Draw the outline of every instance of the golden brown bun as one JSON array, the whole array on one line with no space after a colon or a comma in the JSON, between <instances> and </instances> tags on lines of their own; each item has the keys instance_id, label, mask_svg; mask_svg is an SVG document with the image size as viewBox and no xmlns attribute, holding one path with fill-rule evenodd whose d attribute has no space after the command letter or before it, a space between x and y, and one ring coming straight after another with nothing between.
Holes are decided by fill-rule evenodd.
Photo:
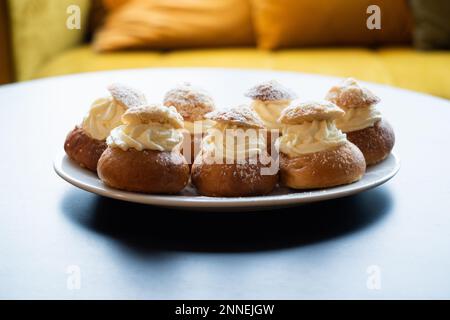
<instances>
[{"instance_id":1,"label":"golden brown bun","mask_svg":"<svg viewBox=\"0 0 450 320\"><path fill-rule=\"evenodd\" d=\"M135 89L122 84L115 83L108 86L109 91L114 100L127 109L130 108L136 107L147 104L147 101L143 93Z\"/></svg>"},{"instance_id":2,"label":"golden brown bun","mask_svg":"<svg viewBox=\"0 0 450 320\"><path fill-rule=\"evenodd\" d=\"M184 83L167 92L164 98L164 106L174 106L184 119L184 120L193 122L196 121L203 120L205 114L214 110L215 108L214 102L208 93L201 89L193 86L189 83Z\"/></svg>"},{"instance_id":3,"label":"golden brown bun","mask_svg":"<svg viewBox=\"0 0 450 320\"><path fill-rule=\"evenodd\" d=\"M390 124L384 120L379 120L374 126L360 130L346 133L347 139L357 146L362 152L365 158L367 165L372 165L378 163L386 158L392 150L395 143L395 134Z\"/></svg>"},{"instance_id":4,"label":"golden brown bun","mask_svg":"<svg viewBox=\"0 0 450 320\"><path fill-rule=\"evenodd\" d=\"M288 107L283 110L280 116L279 121L283 124L294 125L301 124L305 122L319 121L330 120L334 120L342 117L345 113L344 111L333 103L328 101L297 101L292 102Z\"/></svg>"},{"instance_id":5,"label":"golden brown bun","mask_svg":"<svg viewBox=\"0 0 450 320\"><path fill-rule=\"evenodd\" d=\"M79 127L75 127L67 136L64 144L64 148L67 155L81 166L95 172L97 171L97 164L100 157L107 147L105 140L98 140L94 139L87 135L83 129Z\"/></svg>"},{"instance_id":6,"label":"golden brown bun","mask_svg":"<svg viewBox=\"0 0 450 320\"><path fill-rule=\"evenodd\" d=\"M126 151L119 148L108 147L102 155L98 163L98 174L101 180L107 185L114 188L128 191L148 193L169 194L174 194L180 192L187 185L189 178L189 167L184 158L178 151L164 152L150 150L138 151L132 148Z\"/></svg>"},{"instance_id":7,"label":"golden brown bun","mask_svg":"<svg viewBox=\"0 0 450 320\"><path fill-rule=\"evenodd\" d=\"M296 98L296 94L291 90L285 87L276 81L274 80L261 83L249 89L245 94L245 96L250 98L254 100L268 101L292 100Z\"/></svg>"},{"instance_id":8,"label":"golden brown bun","mask_svg":"<svg viewBox=\"0 0 450 320\"><path fill-rule=\"evenodd\" d=\"M334 103L340 107L353 108L367 107L369 106L378 104L380 102L380 98L366 88L360 86L358 82L354 79L348 78L338 85L331 88L326 96L326 100L330 101Z\"/></svg>"},{"instance_id":9,"label":"golden brown bun","mask_svg":"<svg viewBox=\"0 0 450 320\"><path fill-rule=\"evenodd\" d=\"M177 111L174 107L169 107L158 104L150 104L148 105L144 105L137 107L131 108L126 111L122 117L122 121L126 124L148 124L154 122L159 123L163 125L168 125L176 129L184 128L184 122L182 117Z\"/></svg>"},{"instance_id":10,"label":"golden brown bun","mask_svg":"<svg viewBox=\"0 0 450 320\"><path fill-rule=\"evenodd\" d=\"M205 115L206 119L212 120L219 123L224 123L237 126L241 128L246 128L263 129L264 125L258 115L249 107L245 105L239 105L241 106L232 107L228 109L216 110Z\"/></svg>"},{"instance_id":11,"label":"golden brown bun","mask_svg":"<svg viewBox=\"0 0 450 320\"><path fill-rule=\"evenodd\" d=\"M366 167L364 157L360 150L352 143L346 142L347 143L331 149L309 154L305 154L300 156L291 158L283 153L280 153L280 166L281 184L294 189L312 189L329 187L347 184L357 181L364 175Z\"/></svg>"},{"instance_id":12,"label":"golden brown bun","mask_svg":"<svg viewBox=\"0 0 450 320\"><path fill-rule=\"evenodd\" d=\"M213 197L239 197L265 195L271 192L275 187L278 181L278 174L270 175L262 175L260 170L264 167L269 167L260 163L259 161L255 164L246 163L244 164L211 164L202 162L202 155L198 155L192 167L191 180L193 184L197 189L200 194Z\"/></svg>"}]
</instances>

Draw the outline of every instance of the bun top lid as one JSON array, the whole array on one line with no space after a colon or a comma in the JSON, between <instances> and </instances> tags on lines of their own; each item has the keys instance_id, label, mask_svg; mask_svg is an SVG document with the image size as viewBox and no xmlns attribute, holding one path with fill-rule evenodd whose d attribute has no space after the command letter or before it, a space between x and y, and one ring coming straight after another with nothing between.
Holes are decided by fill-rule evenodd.
<instances>
[{"instance_id":1,"label":"bun top lid","mask_svg":"<svg viewBox=\"0 0 450 320\"><path fill-rule=\"evenodd\" d=\"M380 102L379 98L369 90L360 86L356 80L352 78L348 78L336 86L332 87L329 91L326 96L326 100L330 101L341 107L352 108L367 107L373 105L375 105Z\"/></svg>"},{"instance_id":2,"label":"bun top lid","mask_svg":"<svg viewBox=\"0 0 450 320\"><path fill-rule=\"evenodd\" d=\"M275 80L265 82L261 83L251 88L246 92L245 96L251 98L255 100L268 101L291 100L296 98L296 94L291 90L285 87Z\"/></svg>"},{"instance_id":3,"label":"bun top lid","mask_svg":"<svg viewBox=\"0 0 450 320\"><path fill-rule=\"evenodd\" d=\"M238 106L223 110L217 110L207 114L205 118L221 123L235 125L238 127L247 128L264 128L264 125L255 112L245 105L240 105L242 106Z\"/></svg>"},{"instance_id":4,"label":"bun top lid","mask_svg":"<svg viewBox=\"0 0 450 320\"><path fill-rule=\"evenodd\" d=\"M164 106L174 106L184 119L188 121L194 121L203 120L206 113L213 111L215 108L214 101L208 93L202 89L193 86L189 83L185 82L170 90L166 94L164 98Z\"/></svg>"},{"instance_id":5,"label":"bun top lid","mask_svg":"<svg viewBox=\"0 0 450 320\"><path fill-rule=\"evenodd\" d=\"M158 123L163 125L167 125L177 129L183 128L183 124L184 124L182 116L180 115L174 107L169 107L158 104L152 104L148 105L132 108L127 110L122 117L122 121L126 124L143 124Z\"/></svg>"},{"instance_id":6,"label":"bun top lid","mask_svg":"<svg viewBox=\"0 0 450 320\"><path fill-rule=\"evenodd\" d=\"M108 86L108 90L115 101L116 101L121 105L126 108L131 108L141 106L147 104L147 101L143 93L137 90L122 84L115 83Z\"/></svg>"},{"instance_id":7,"label":"bun top lid","mask_svg":"<svg viewBox=\"0 0 450 320\"><path fill-rule=\"evenodd\" d=\"M279 121L283 124L294 125L301 124L305 122L319 121L330 120L334 120L342 117L345 113L344 111L333 103L328 101L308 101L306 102L294 101L287 108L282 111Z\"/></svg>"}]
</instances>

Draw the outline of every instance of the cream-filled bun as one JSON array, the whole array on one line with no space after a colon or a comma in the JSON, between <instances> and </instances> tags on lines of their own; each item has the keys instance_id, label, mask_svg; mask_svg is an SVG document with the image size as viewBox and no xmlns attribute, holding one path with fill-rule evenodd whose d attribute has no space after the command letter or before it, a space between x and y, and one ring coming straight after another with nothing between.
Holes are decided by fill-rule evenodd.
<instances>
[{"instance_id":1,"label":"cream-filled bun","mask_svg":"<svg viewBox=\"0 0 450 320\"><path fill-rule=\"evenodd\" d=\"M364 175L366 166L364 158L360 150L353 144L346 139L346 135L336 127L335 121L344 115L344 111L330 102L303 102L295 101L282 112L279 120L282 125L282 135L277 141L276 145L280 153L280 166L281 184L296 189L312 189L329 187L351 183L358 180Z\"/></svg>"},{"instance_id":2,"label":"cream-filled bun","mask_svg":"<svg viewBox=\"0 0 450 320\"><path fill-rule=\"evenodd\" d=\"M114 188L130 191L149 193L167 193L172 194L181 191L189 181L189 166L179 150L183 137L181 130L183 126L183 119L174 107L168 107L156 104L132 108L126 111L122 118L124 124L112 130L107 140L108 147L101 157L98 163L98 174L102 181L107 185Z\"/></svg>"},{"instance_id":3,"label":"cream-filled bun","mask_svg":"<svg viewBox=\"0 0 450 320\"><path fill-rule=\"evenodd\" d=\"M145 104L146 100L144 95L138 91L127 86L119 84L113 84L108 87L110 96L96 100L91 106L89 111L80 125L76 126L67 136L64 146L66 152L70 158L77 162L80 166L85 167L92 171L96 171L98 160L106 148L105 140L112 129L122 124L121 118L127 109Z\"/></svg>"},{"instance_id":4,"label":"cream-filled bun","mask_svg":"<svg viewBox=\"0 0 450 320\"><path fill-rule=\"evenodd\" d=\"M367 89L360 86L355 80L350 78L344 81L340 84L330 89L326 96L327 100L333 102L345 111L345 115L336 121L337 127L347 134L348 140L355 144L363 153L365 157L367 165L375 164L383 160L390 154L395 142L395 135L393 130L389 123L383 118L381 113L375 106L381 101L377 96Z\"/></svg>"},{"instance_id":5,"label":"cream-filled bun","mask_svg":"<svg viewBox=\"0 0 450 320\"><path fill-rule=\"evenodd\" d=\"M280 130L280 123L277 121L281 113L291 102L297 96L293 92L273 79L272 81L263 82L249 89L245 95L253 100L251 107L256 112L263 122L266 128L270 130Z\"/></svg>"},{"instance_id":6,"label":"cream-filled bun","mask_svg":"<svg viewBox=\"0 0 450 320\"><path fill-rule=\"evenodd\" d=\"M274 167L267 153L266 136L262 134L263 124L256 114L246 105L224 110L211 112L205 116L216 123L209 130L203 140L200 153L196 158L192 168L191 178L194 185L202 195L218 197L237 197L263 195L271 192L277 184L278 176L278 166Z\"/></svg>"},{"instance_id":7,"label":"cream-filled bun","mask_svg":"<svg viewBox=\"0 0 450 320\"><path fill-rule=\"evenodd\" d=\"M211 96L207 92L200 88L193 86L189 83L183 83L168 91L165 96L163 102L165 106L174 106L184 119L184 130L191 136L185 136L184 144L182 148L182 152L191 164L194 160L196 155L199 151L203 134L211 127L212 122L204 118L206 114L215 110L215 106L214 101Z\"/></svg>"},{"instance_id":8,"label":"cream-filled bun","mask_svg":"<svg viewBox=\"0 0 450 320\"><path fill-rule=\"evenodd\" d=\"M122 124L121 119L122 115L130 108L131 108L146 104L146 99L144 95L138 91L127 86L119 84L114 84L107 87L110 93L110 97L103 98L96 100L83 120L81 126L86 133L91 137L97 140L105 140L108 136L112 129Z\"/></svg>"},{"instance_id":9,"label":"cream-filled bun","mask_svg":"<svg viewBox=\"0 0 450 320\"><path fill-rule=\"evenodd\" d=\"M194 123L197 122L206 120L205 116L206 114L215 110L215 105L213 99L207 92L200 88L193 86L189 83L184 83L172 89L167 92L164 98L164 106L174 106L184 119L184 126L192 135L194 132ZM205 132L209 126L206 123Z\"/></svg>"}]
</instances>

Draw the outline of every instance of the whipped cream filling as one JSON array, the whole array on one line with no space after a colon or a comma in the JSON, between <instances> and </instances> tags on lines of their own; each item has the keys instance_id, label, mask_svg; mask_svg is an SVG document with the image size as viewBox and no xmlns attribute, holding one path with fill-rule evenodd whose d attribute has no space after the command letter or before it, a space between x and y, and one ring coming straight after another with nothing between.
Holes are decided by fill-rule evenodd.
<instances>
[{"instance_id":1,"label":"whipped cream filling","mask_svg":"<svg viewBox=\"0 0 450 320\"><path fill-rule=\"evenodd\" d=\"M225 159L227 163L241 162L245 162L246 159L251 159L263 154L266 150L266 139L265 135L260 133L259 129L246 129L240 128L234 125L222 124L216 124L215 126L209 129L202 143L202 150L207 153L208 153L219 163Z\"/></svg>"},{"instance_id":2,"label":"whipped cream filling","mask_svg":"<svg viewBox=\"0 0 450 320\"><path fill-rule=\"evenodd\" d=\"M170 151L182 143L183 139L183 135L181 131L168 126L157 123L151 123L149 124L132 124L122 125L112 130L109 137L107 139L107 144L111 147L117 147L125 151L131 148L141 151L146 149L160 151Z\"/></svg>"},{"instance_id":3,"label":"whipped cream filling","mask_svg":"<svg viewBox=\"0 0 450 320\"><path fill-rule=\"evenodd\" d=\"M341 130L337 129L333 121L315 121L311 122L307 122L299 125L284 125L282 131L282 136L277 141L277 145L280 151L291 157L299 156L303 154L313 153L325 150L342 144L346 142L346 135Z\"/></svg>"},{"instance_id":4,"label":"whipped cream filling","mask_svg":"<svg viewBox=\"0 0 450 320\"><path fill-rule=\"evenodd\" d=\"M91 107L88 113L83 120L81 126L86 133L92 138L98 140L105 140L113 129L122 124L121 117L125 113L126 109L115 101L113 98L102 98L95 101Z\"/></svg>"},{"instance_id":5,"label":"whipped cream filling","mask_svg":"<svg viewBox=\"0 0 450 320\"><path fill-rule=\"evenodd\" d=\"M341 118L336 120L336 126L344 132L350 132L364 129L372 126L382 118L380 110L379 112L374 105L366 107L352 108L341 108L345 111L345 115Z\"/></svg>"},{"instance_id":6,"label":"whipped cream filling","mask_svg":"<svg viewBox=\"0 0 450 320\"><path fill-rule=\"evenodd\" d=\"M189 121L184 121L184 129L188 131L191 135L198 134L202 134L207 132L207 130L211 128L214 124L214 122L210 120L204 119L206 120L201 120L193 122Z\"/></svg>"},{"instance_id":7,"label":"whipped cream filling","mask_svg":"<svg viewBox=\"0 0 450 320\"><path fill-rule=\"evenodd\" d=\"M261 119L265 125L267 129L271 130L272 129L281 129L281 124L277 121L280 116L282 111L290 104L290 100L266 101L256 100L252 102L252 107Z\"/></svg>"}]
</instances>

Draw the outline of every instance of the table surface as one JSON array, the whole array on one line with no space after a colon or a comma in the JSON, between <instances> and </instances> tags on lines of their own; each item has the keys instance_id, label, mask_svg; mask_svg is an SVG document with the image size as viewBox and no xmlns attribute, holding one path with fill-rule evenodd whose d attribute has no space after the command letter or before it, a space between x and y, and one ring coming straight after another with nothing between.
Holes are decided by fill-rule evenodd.
<instances>
[{"instance_id":1,"label":"table surface","mask_svg":"<svg viewBox=\"0 0 450 320\"><path fill-rule=\"evenodd\" d=\"M147 69L86 74L41 80L0 87L0 110L2 143L0 193L0 298L33 298L84 299L97 298L152 299L251 299L351 298L372 299L411 298L450 298L450 176L449 171L450 103L446 100L380 85L368 84L383 100L379 108L393 125L397 136L396 152L403 162L398 175L383 186L351 197L271 211L247 213L188 212L122 202L94 195L71 186L53 173L52 160L61 151L66 133L80 120L94 99L106 94L105 87L112 82L123 82L143 90L151 101L160 101L165 91L178 82L189 81L210 90L220 107L246 102L242 95L247 88L262 80L276 79L295 89L303 99L319 99L339 79L293 73L213 69Z\"/></svg>"}]
</instances>

